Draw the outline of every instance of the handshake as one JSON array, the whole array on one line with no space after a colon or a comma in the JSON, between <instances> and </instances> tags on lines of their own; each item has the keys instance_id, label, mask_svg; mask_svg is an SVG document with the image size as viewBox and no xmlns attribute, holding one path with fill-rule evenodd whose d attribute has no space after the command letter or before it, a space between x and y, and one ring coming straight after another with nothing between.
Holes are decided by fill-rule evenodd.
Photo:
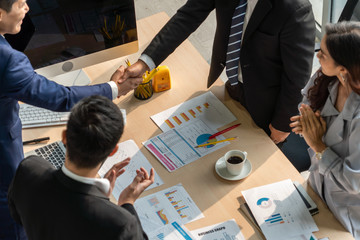
<instances>
[{"instance_id":1,"label":"handshake","mask_svg":"<svg viewBox=\"0 0 360 240\"><path fill-rule=\"evenodd\" d=\"M144 73L148 70L150 70L146 63L139 59L136 63L126 68L124 66L120 66L113 74L111 77L111 81L115 82L118 88L118 97L125 95L130 91L136 88L142 83L143 79L142 77Z\"/></svg>"}]
</instances>

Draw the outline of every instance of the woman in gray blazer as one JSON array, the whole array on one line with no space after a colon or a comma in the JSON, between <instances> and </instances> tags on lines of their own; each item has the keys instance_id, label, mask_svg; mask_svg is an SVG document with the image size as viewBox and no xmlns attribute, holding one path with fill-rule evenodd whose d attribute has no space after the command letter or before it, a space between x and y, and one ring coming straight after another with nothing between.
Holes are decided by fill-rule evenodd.
<instances>
[{"instance_id":1,"label":"woman in gray blazer","mask_svg":"<svg viewBox=\"0 0 360 240\"><path fill-rule=\"evenodd\" d=\"M360 22L343 22L327 25L325 35L321 43L321 49L317 56L322 67L309 82L303 90L304 100L300 107L300 115L292 117L290 126L293 127L292 131L298 134L302 134L309 147L311 162L309 181L312 187L325 202L337 218L353 235L356 239L360 239Z\"/></svg>"}]
</instances>

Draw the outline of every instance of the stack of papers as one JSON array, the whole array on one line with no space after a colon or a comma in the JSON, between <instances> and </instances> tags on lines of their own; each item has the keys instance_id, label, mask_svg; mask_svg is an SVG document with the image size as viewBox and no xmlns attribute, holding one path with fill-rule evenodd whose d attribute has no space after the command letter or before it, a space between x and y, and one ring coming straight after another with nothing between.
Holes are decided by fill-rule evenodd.
<instances>
[{"instance_id":1,"label":"stack of papers","mask_svg":"<svg viewBox=\"0 0 360 240\"><path fill-rule=\"evenodd\" d=\"M214 144L198 148L194 148L197 146L207 142L210 136L217 132L217 129L222 127L236 120L236 118L229 110L213 93L209 91L199 96L150 117L159 127L164 133L161 134L143 143L146 148L165 166L167 170L171 172L202 157L223 147L230 142L225 142ZM226 139L220 135L213 139L215 142Z\"/></svg>"},{"instance_id":2,"label":"stack of papers","mask_svg":"<svg viewBox=\"0 0 360 240\"><path fill-rule=\"evenodd\" d=\"M270 240L291 240L316 239L311 233L319 230L315 223L304 202L300 196L290 179L283 181L250 189L242 192L243 195L252 213L266 238Z\"/></svg>"},{"instance_id":3,"label":"stack of papers","mask_svg":"<svg viewBox=\"0 0 360 240\"><path fill-rule=\"evenodd\" d=\"M216 131L209 128L202 120L197 120L189 124L179 127L179 128L170 130L159 135L143 143L146 148L164 165L169 172L175 171L175 170L223 147L230 143L228 142L224 142L199 148L194 147L204 142L203 139L206 141L208 137L215 133ZM218 136L216 140L221 140L226 139L222 136Z\"/></svg>"}]
</instances>

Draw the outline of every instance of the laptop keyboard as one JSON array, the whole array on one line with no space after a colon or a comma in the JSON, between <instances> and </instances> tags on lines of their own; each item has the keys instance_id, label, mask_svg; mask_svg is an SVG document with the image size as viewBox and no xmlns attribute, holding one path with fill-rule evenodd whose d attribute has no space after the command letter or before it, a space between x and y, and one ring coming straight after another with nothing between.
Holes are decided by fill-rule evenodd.
<instances>
[{"instance_id":1,"label":"laptop keyboard","mask_svg":"<svg viewBox=\"0 0 360 240\"><path fill-rule=\"evenodd\" d=\"M42 127L47 126L65 125L66 124L70 114L70 112L57 112L41 108L26 104L20 104L19 115L20 118L22 122L22 128Z\"/></svg>"},{"instance_id":2,"label":"laptop keyboard","mask_svg":"<svg viewBox=\"0 0 360 240\"><path fill-rule=\"evenodd\" d=\"M42 157L47 160L57 169L61 168L64 163L65 159L65 154L64 147L62 146L60 146L59 142L55 142L34 150L37 155Z\"/></svg>"}]
</instances>

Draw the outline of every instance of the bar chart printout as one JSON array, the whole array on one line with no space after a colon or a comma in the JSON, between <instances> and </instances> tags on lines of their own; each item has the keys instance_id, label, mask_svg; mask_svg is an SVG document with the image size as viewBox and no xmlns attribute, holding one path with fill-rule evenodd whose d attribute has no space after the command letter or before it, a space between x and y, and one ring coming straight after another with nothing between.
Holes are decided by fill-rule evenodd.
<instances>
[{"instance_id":1,"label":"bar chart printout","mask_svg":"<svg viewBox=\"0 0 360 240\"><path fill-rule=\"evenodd\" d=\"M157 229L162 228L163 226L176 221L180 224L184 224L204 217L199 209L181 184L179 184L164 190L147 196L136 201L134 206L137 212L143 228L146 233L149 234Z\"/></svg>"},{"instance_id":2,"label":"bar chart printout","mask_svg":"<svg viewBox=\"0 0 360 240\"><path fill-rule=\"evenodd\" d=\"M207 140L211 135L215 133L215 130L211 129L201 120L196 120L190 124L184 125L176 129L172 129L166 132L164 132L150 139L143 143L146 148L171 172L204 156L221 148L230 143L228 142L224 142L199 148L194 147ZM211 141L224 139L224 137L220 135L215 139L211 139Z\"/></svg>"},{"instance_id":3,"label":"bar chart printout","mask_svg":"<svg viewBox=\"0 0 360 240\"><path fill-rule=\"evenodd\" d=\"M217 129L236 120L236 118L226 106L210 91L191 99L183 103L176 106L170 108L164 111L154 115L150 117L160 129L165 132L171 129L175 129L196 120L201 120L212 129Z\"/></svg>"},{"instance_id":4,"label":"bar chart printout","mask_svg":"<svg viewBox=\"0 0 360 240\"><path fill-rule=\"evenodd\" d=\"M283 181L258 187L243 191L241 191L249 207L261 229L267 239L285 240L294 239L305 239L301 236L313 236L312 232L318 231L318 227L316 225L305 204L290 179ZM312 238L304 238L308 240Z\"/></svg>"}]
</instances>

